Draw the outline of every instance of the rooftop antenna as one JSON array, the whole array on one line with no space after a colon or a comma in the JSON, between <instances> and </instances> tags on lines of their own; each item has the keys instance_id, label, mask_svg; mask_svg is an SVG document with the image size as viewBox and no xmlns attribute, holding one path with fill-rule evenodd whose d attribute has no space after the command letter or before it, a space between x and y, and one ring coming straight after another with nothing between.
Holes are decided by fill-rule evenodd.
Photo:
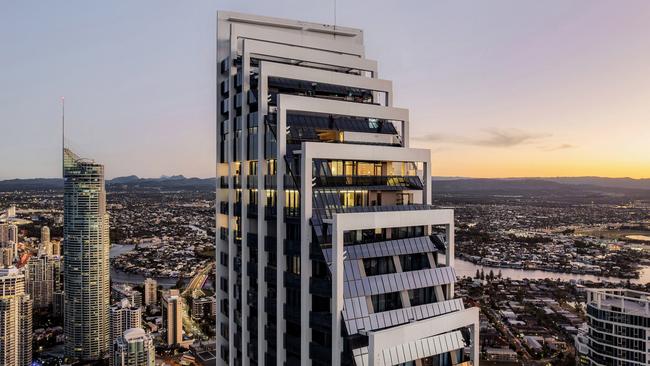
<instances>
[{"instance_id":1,"label":"rooftop antenna","mask_svg":"<svg viewBox=\"0 0 650 366\"><path fill-rule=\"evenodd\" d=\"M336 33L337 15L337 8L336 10L337 5L337 1L335 0L333 0L334 4L334 40L336 37Z\"/></svg>"},{"instance_id":2,"label":"rooftop antenna","mask_svg":"<svg viewBox=\"0 0 650 366\"><path fill-rule=\"evenodd\" d=\"M62 174L64 174L65 156L65 100L64 96L61 97L62 115L62 166Z\"/></svg>"}]
</instances>

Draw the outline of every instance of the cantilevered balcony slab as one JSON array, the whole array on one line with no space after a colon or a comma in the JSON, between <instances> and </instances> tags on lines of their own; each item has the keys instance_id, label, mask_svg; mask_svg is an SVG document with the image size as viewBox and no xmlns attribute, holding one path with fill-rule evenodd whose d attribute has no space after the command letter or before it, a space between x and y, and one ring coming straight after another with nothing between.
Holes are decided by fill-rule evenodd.
<instances>
[{"instance_id":1,"label":"cantilevered balcony slab","mask_svg":"<svg viewBox=\"0 0 650 366\"><path fill-rule=\"evenodd\" d=\"M345 250L347 253L346 260L353 260L398 255L403 255L421 253L435 252L438 250L429 236L421 236L412 238L398 239L362 244L346 246ZM332 248L327 248L322 251L326 262L331 262L332 258Z\"/></svg>"},{"instance_id":2,"label":"cantilevered balcony slab","mask_svg":"<svg viewBox=\"0 0 650 366\"><path fill-rule=\"evenodd\" d=\"M451 313L377 331L368 331L369 343L367 355L368 363L363 365L374 366L393 365L464 348L466 346L465 341L456 343L452 342L446 347L437 347L435 343L432 351L427 339L437 336L443 336L454 333L463 328L470 328L471 335L472 359L477 363L479 358L478 332L479 320L479 308L471 308ZM423 342L427 343L431 352L413 352L411 346L416 345L425 346ZM395 362L395 354L398 360L404 360ZM421 357L419 356L427 353L431 353Z\"/></svg>"},{"instance_id":3,"label":"cantilevered balcony slab","mask_svg":"<svg viewBox=\"0 0 650 366\"><path fill-rule=\"evenodd\" d=\"M383 350L381 362L375 362L375 366L391 366L405 363L462 349L466 346L466 342L460 330L442 334L417 340L404 344L397 345ZM356 366L362 366L369 365L368 348L364 347L353 352Z\"/></svg>"},{"instance_id":4,"label":"cantilevered balcony slab","mask_svg":"<svg viewBox=\"0 0 650 366\"><path fill-rule=\"evenodd\" d=\"M343 289L343 299L362 296L368 296L421 288L428 287L453 284L456 280L456 275L453 267L440 267L442 268L425 269L416 271L402 272L373 276L363 278L344 282Z\"/></svg>"},{"instance_id":5,"label":"cantilevered balcony slab","mask_svg":"<svg viewBox=\"0 0 650 366\"><path fill-rule=\"evenodd\" d=\"M376 313L371 313L368 308L367 302L365 297L351 298L345 299L344 306L343 317L348 334L357 334L360 330L373 331L391 327L442 315L453 312L465 310L462 299L454 299L387 311Z\"/></svg>"}]
</instances>

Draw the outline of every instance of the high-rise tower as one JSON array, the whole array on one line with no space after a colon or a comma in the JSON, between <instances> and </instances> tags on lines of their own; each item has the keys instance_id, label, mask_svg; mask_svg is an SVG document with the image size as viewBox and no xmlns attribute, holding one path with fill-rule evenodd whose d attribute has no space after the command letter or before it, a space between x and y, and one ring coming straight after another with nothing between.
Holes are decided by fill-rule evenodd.
<instances>
[{"instance_id":1,"label":"high-rise tower","mask_svg":"<svg viewBox=\"0 0 650 366\"><path fill-rule=\"evenodd\" d=\"M184 306L183 299L177 289L172 289L165 292L162 296L161 302L162 312L162 323L165 330L167 345L175 345L180 344L183 340L183 323L183 316Z\"/></svg>"},{"instance_id":2,"label":"high-rise tower","mask_svg":"<svg viewBox=\"0 0 650 366\"><path fill-rule=\"evenodd\" d=\"M41 243L46 243L50 242L50 231L49 227L45 226L44 225L41 229Z\"/></svg>"},{"instance_id":3,"label":"high-rise tower","mask_svg":"<svg viewBox=\"0 0 650 366\"><path fill-rule=\"evenodd\" d=\"M33 308L40 310L46 310L53 306L54 302L54 294L58 292L62 291L61 266L62 261L60 256L49 255L40 249L38 255L30 257L26 266L26 283L27 291L34 301Z\"/></svg>"},{"instance_id":4,"label":"high-rise tower","mask_svg":"<svg viewBox=\"0 0 650 366\"><path fill-rule=\"evenodd\" d=\"M18 259L18 226L14 224L8 224L4 223L0 225L0 248L9 249L13 257L11 260L12 263ZM15 206L14 209L15 212Z\"/></svg>"},{"instance_id":5,"label":"high-rise tower","mask_svg":"<svg viewBox=\"0 0 650 366\"><path fill-rule=\"evenodd\" d=\"M140 307L137 307L130 303L128 299L123 299L118 303L110 307L110 322L111 330L110 343L113 344L117 339L123 335L126 330L133 328L142 328L142 311Z\"/></svg>"},{"instance_id":6,"label":"high-rise tower","mask_svg":"<svg viewBox=\"0 0 650 366\"><path fill-rule=\"evenodd\" d=\"M133 328L125 331L122 336L118 337L113 344L112 361L112 365L117 366L155 366L155 350L151 336L140 328Z\"/></svg>"},{"instance_id":7,"label":"high-rise tower","mask_svg":"<svg viewBox=\"0 0 650 366\"><path fill-rule=\"evenodd\" d=\"M221 362L231 365L460 365L478 365L478 309L465 309L462 300L454 298L454 211L431 206L431 151L409 147L409 110L394 107L392 82L378 78L377 63L364 57L363 32L358 29L234 13L218 13L217 44L217 213L218 351Z\"/></svg>"},{"instance_id":8,"label":"high-rise tower","mask_svg":"<svg viewBox=\"0 0 650 366\"><path fill-rule=\"evenodd\" d=\"M155 305L157 302L157 281L151 278L147 278L144 282L144 301L145 305Z\"/></svg>"},{"instance_id":9,"label":"high-rise tower","mask_svg":"<svg viewBox=\"0 0 650 366\"><path fill-rule=\"evenodd\" d=\"M25 291L25 278L21 271L15 268L7 268L5 269L0 269L0 366L31 366L32 356L32 303L30 297Z\"/></svg>"},{"instance_id":10,"label":"high-rise tower","mask_svg":"<svg viewBox=\"0 0 650 366\"><path fill-rule=\"evenodd\" d=\"M650 304L650 293L620 288L614 289L587 289L587 328L582 330L576 337L576 365L594 366L603 365L650 365Z\"/></svg>"},{"instance_id":11,"label":"high-rise tower","mask_svg":"<svg viewBox=\"0 0 650 366\"><path fill-rule=\"evenodd\" d=\"M18 243L18 229L17 225L9 223L2 223L0 226L0 244L14 243Z\"/></svg>"},{"instance_id":12,"label":"high-rise tower","mask_svg":"<svg viewBox=\"0 0 650 366\"><path fill-rule=\"evenodd\" d=\"M64 149L64 243L63 248L64 266L64 284L65 296L64 311L65 353L67 357L80 360L98 360L108 355L109 347L109 308L110 304L109 271L109 222L106 207L106 198L103 166L92 161L80 158L68 149Z\"/></svg>"}]
</instances>

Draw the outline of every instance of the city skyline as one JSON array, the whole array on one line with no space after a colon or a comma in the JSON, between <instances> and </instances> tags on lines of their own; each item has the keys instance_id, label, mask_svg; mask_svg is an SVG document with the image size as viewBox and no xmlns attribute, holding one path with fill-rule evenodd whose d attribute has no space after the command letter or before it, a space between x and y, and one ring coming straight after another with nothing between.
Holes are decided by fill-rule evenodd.
<instances>
[{"instance_id":1,"label":"city skyline","mask_svg":"<svg viewBox=\"0 0 650 366\"><path fill-rule=\"evenodd\" d=\"M0 261L0 366L96 365L125 366L187 365L425 366L650 364L650 288L650 157L645 146L650 137L650 42L650 3L633 0L624 8L602 0L552 0L552 5L512 0L466 3L448 1L424 2L280 0L197 0L189 5L167 0L92 4L71 0L56 7L27 0L0 8L0 41L8 40L0 78Z\"/></svg>"},{"instance_id":2,"label":"city skyline","mask_svg":"<svg viewBox=\"0 0 650 366\"><path fill-rule=\"evenodd\" d=\"M411 110L413 146L432 149L437 175L479 177L572 176L648 177L650 162L644 143L650 136L648 98L650 47L643 36L649 32L650 4L638 1L621 8L606 2L573 1L550 5L502 1L488 4L428 3L417 13L391 4L380 6L365 3L337 4L336 24L366 29L367 58L382 60L381 74L403 92L396 96L395 105ZM179 174L204 177L213 176L214 150L214 46L213 41L216 8L327 23L334 23L333 4L284 1L268 5L262 2L202 1L190 7L165 2L112 5L89 5L77 2L48 6L28 2L4 7L0 29L9 57L1 59L3 88L0 92L0 120L8 136L0 150L2 156L11 156L0 171L0 179L60 176L58 154L60 147L60 96L66 95L70 146L109 165L113 177L134 174L147 177ZM356 17L364 8L373 8L373 17ZM383 25L394 22L400 25L400 31ZM411 44L432 44L415 50ZM402 37L415 42L399 42Z\"/></svg>"}]
</instances>

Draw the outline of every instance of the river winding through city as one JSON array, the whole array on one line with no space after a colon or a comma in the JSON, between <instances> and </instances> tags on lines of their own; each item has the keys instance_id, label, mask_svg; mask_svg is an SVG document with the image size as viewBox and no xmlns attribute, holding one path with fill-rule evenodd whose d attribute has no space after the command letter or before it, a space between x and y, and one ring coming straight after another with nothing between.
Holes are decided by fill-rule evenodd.
<instances>
[{"instance_id":1,"label":"river winding through city","mask_svg":"<svg viewBox=\"0 0 650 366\"><path fill-rule=\"evenodd\" d=\"M563 281L577 280L599 282L607 282L618 283L628 281L625 279L584 274L563 273L538 270L532 270L492 267L475 264L471 262L457 258L455 261L455 268L457 276L461 277L465 276L474 277L477 270L482 270L488 274L491 269L495 275L501 271L503 277L515 280L530 279L559 279ZM650 266L642 266L639 279L630 279L631 283L644 285L650 282Z\"/></svg>"},{"instance_id":2,"label":"river winding through city","mask_svg":"<svg viewBox=\"0 0 650 366\"><path fill-rule=\"evenodd\" d=\"M140 274L125 272L111 267L111 280L115 283L142 284L146 277ZM133 250L136 245L118 244L113 244L110 249L110 257L111 259ZM169 288L177 284L178 278L163 277L155 278L159 285L161 285L165 288Z\"/></svg>"},{"instance_id":3,"label":"river winding through city","mask_svg":"<svg viewBox=\"0 0 650 366\"><path fill-rule=\"evenodd\" d=\"M585 281L618 283L627 280L613 277L604 277L586 274L577 274L553 272L540 270L532 270L492 267L479 265L457 258L455 261L455 268L457 276L461 277L465 276L474 277L478 269L488 273L491 269L496 275L500 270L503 277L515 280L530 279L559 279L563 281L580 280ZM127 283L138 284L143 282L145 278L142 274L130 273L111 268L111 279L117 283ZM110 259L130 251L134 249L136 245L115 244L111 246L110 255ZM630 279L631 283L644 285L650 282L650 266L642 266L639 279ZM162 277L164 278L156 278L159 284L165 287L171 287L176 284L179 278Z\"/></svg>"}]
</instances>

